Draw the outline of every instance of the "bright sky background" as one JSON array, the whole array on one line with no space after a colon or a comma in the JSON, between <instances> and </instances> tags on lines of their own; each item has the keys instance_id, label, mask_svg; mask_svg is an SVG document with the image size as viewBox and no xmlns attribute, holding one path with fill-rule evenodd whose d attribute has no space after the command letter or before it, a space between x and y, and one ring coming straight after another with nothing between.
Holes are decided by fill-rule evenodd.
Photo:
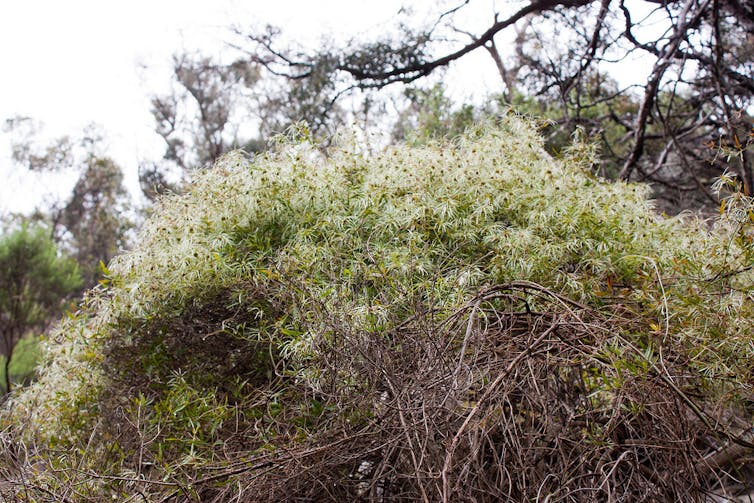
<instances>
[{"instance_id":1,"label":"bright sky background","mask_svg":"<svg viewBox=\"0 0 754 503\"><path fill-rule=\"evenodd\" d=\"M100 124L107 136L107 151L124 169L129 189L138 192L137 167L139 159L157 159L162 155L164 144L154 132L148 96L153 93L167 90L170 82L170 57L180 49L200 49L204 54L217 55L228 49L225 43L230 37L227 28L232 25L261 27L268 23L282 27L284 34L306 45L315 43L324 34L343 40L367 32L374 34L389 28L402 5L430 6L438 0L245 0L132 0L126 3L103 0L5 0L0 7L0 67L4 71L0 83L0 123L15 115L29 116L44 123L46 136L53 137L69 134L76 135L89 123ZM0 134L0 215L8 211L29 211L40 202L40 194L71 185L76 181L29 176L10 164L8 135ZM477 51L461 61L456 69L445 81L460 98L484 95L497 79L492 61L484 51ZM504 0L471 2L468 23L484 29L490 25L495 9L509 2Z\"/></svg>"}]
</instances>

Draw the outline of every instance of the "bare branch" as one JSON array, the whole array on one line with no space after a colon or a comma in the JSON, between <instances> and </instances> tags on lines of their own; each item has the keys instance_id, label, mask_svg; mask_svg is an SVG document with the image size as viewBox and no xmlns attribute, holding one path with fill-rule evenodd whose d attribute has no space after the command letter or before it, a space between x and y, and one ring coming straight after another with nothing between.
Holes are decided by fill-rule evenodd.
<instances>
[{"instance_id":1,"label":"bare branch","mask_svg":"<svg viewBox=\"0 0 754 503\"><path fill-rule=\"evenodd\" d=\"M680 44L685 39L687 27L696 23L710 2L710 0L703 0L692 13L691 9L697 0L688 0L684 6L679 16L679 20L668 43L661 52L646 85L644 95L640 109L634 125L634 135L633 148L620 173L620 178L625 180L629 178L644 150L646 124L658 92L660 83L665 73L672 63L672 59Z\"/></svg>"},{"instance_id":2,"label":"bare branch","mask_svg":"<svg viewBox=\"0 0 754 503\"><path fill-rule=\"evenodd\" d=\"M497 33L514 24L521 19L531 14L552 10L558 7L581 7L591 3L595 0L536 0L504 20L495 22L488 30L475 40L455 52L434 60L381 71L370 72L356 66L344 65L340 66L339 70L345 71L358 81L366 81L379 82L382 87L394 82L411 82L428 75L437 68L445 66L490 42Z\"/></svg>"}]
</instances>

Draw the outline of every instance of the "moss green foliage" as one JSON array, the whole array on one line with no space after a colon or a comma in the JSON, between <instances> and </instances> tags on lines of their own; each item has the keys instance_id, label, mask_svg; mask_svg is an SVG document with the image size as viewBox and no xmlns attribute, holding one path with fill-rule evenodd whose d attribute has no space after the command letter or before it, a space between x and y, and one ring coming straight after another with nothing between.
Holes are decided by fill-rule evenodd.
<instances>
[{"instance_id":1,"label":"moss green foliage","mask_svg":"<svg viewBox=\"0 0 754 503\"><path fill-rule=\"evenodd\" d=\"M312 493L343 500L389 494L405 498L498 500L504 493L519 501L547 493L560 501L582 484L587 498L642 490L656 498L683 498L709 487L702 469L692 469L707 449L702 439L734 437L737 432L722 418L743 417L752 391L751 222L747 210L733 210L713 229L697 221L658 217L640 185L602 182L588 172L594 153L588 145L573 145L559 161L547 155L532 123L510 116L495 126L481 124L453 142L368 154L345 140L325 158L296 131L273 152L250 161L241 153L231 153L198 177L183 195L164 199L142 232L139 246L110 263L106 284L51 333L39 381L16 395L2 418L22 445L35 445L35 476L21 466L7 476L27 477L26 492L36 487L82 501L140 493L156 500L171 494L187 500L291 498ZM660 461L686 475L652 479ZM522 458L551 447L547 457ZM522 459L520 472L513 464L513 453ZM577 477L580 465L593 471Z\"/></svg>"}]
</instances>

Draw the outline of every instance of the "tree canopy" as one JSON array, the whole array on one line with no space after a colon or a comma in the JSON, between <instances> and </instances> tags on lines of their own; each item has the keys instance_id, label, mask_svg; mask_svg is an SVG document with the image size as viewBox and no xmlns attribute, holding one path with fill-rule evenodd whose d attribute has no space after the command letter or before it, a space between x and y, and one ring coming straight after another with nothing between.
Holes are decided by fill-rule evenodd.
<instances>
[{"instance_id":1,"label":"tree canopy","mask_svg":"<svg viewBox=\"0 0 754 503\"><path fill-rule=\"evenodd\" d=\"M489 54L500 76L500 95L503 101L522 112L546 113L556 124L550 131L555 135L581 128L590 136L602 139L601 171L611 178L649 180L670 208L680 209L720 203L709 188L715 178L727 170L739 176L744 190L752 194L752 160L750 152L754 122L750 114L754 92L754 26L751 6L743 2L716 0L629 1L621 0L540 0L518 3L511 12L509 2L496 8L486 29L468 28L462 16L471 6L469 0L455 3L439 2L433 21L418 26L401 17L393 33L370 40L356 38L341 46L325 43L314 49L285 44L282 30L270 27L261 31L236 26L237 44L249 61L300 90L313 85L320 106L318 117L327 118L327 111L357 91L363 92L396 84L414 84L478 50ZM635 84L622 88L615 84L610 72L631 67ZM649 62L647 73L642 75L634 62L638 57ZM536 109L526 106L527 101L540 103Z\"/></svg>"},{"instance_id":2,"label":"tree canopy","mask_svg":"<svg viewBox=\"0 0 754 503\"><path fill-rule=\"evenodd\" d=\"M90 126L80 133L65 136L46 141L40 139L41 124L28 117L15 117L7 121L6 128L13 136L11 144L13 161L17 166L32 172L58 176L65 174L76 180L69 194L59 193L53 194L33 213L32 218L50 226L51 236L62 249L77 260L84 280L82 286L87 289L95 286L101 275L100 262L106 263L128 244L128 233L134 226L130 196L125 188L122 169L104 151L102 132L95 126Z\"/></svg>"}]
</instances>

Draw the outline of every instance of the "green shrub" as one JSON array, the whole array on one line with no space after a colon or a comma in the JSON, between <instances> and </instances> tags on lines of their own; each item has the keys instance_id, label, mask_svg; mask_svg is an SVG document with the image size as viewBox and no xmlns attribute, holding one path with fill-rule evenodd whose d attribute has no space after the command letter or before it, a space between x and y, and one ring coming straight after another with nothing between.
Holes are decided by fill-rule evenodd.
<instances>
[{"instance_id":1,"label":"green shrub","mask_svg":"<svg viewBox=\"0 0 754 503\"><path fill-rule=\"evenodd\" d=\"M19 443L35 446L35 475L23 464L7 469L13 477L31 477L38 488L84 500L135 494L157 499L171 495L198 500L307 498L327 493L334 501L361 498L524 500L548 496L552 499L692 499L722 483L700 460L741 433L736 421L746 421L751 392L752 322L750 252L745 244L751 224L731 213L711 230L703 221L656 216L643 185L604 182L588 173L592 149L577 144L558 161L547 155L532 123L511 116L498 125L480 125L453 142L416 148L396 147L374 155L345 140L325 157L304 139L282 141L277 151L249 161L242 152L231 153L198 177L183 195L164 199L142 232L139 246L112 261L106 288L91 294L85 305L52 333L39 381L15 396L3 419Z\"/></svg>"}]
</instances>

